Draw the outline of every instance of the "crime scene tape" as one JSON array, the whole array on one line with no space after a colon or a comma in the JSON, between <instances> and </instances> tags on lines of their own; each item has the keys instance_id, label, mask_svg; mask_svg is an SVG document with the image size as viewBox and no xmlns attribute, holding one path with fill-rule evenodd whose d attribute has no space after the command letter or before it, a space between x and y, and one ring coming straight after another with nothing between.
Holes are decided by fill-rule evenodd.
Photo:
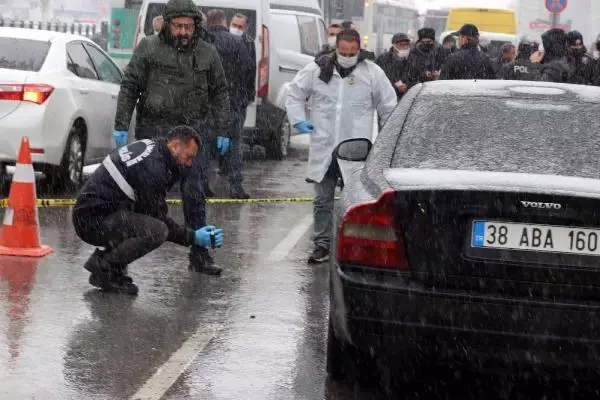
<instances>
[{"instance_id":1,"label":"crime scene tape","mask_svg":"<svg viewBox=\"0 0 600 400\"><path fill-rule=\"evenodd\" d=\"M295 198L267 198L245 199L211 198L207 199L207 204L248 204L271 203L307 203L315 200L311 197L297 197ZM37 207L65 207L74 206L76 203L76 199L37 199ZM183 199L167 199L167 203L170 205L183 205ZM0 199L0 208L6 208L8 205L8 199ZM337 201L340 198L336 198Z\"/></svg>"}]
</instances>

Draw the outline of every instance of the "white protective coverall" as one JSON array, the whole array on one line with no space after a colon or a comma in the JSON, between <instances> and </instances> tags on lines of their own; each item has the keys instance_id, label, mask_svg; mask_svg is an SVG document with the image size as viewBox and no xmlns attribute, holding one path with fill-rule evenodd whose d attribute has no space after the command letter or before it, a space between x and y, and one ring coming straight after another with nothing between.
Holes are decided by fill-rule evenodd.
<instances>
[{"instance_id":1,"label":"white protective coverall","mask_svg":"<svg viewBox=\"0 0 600 400\"><path fill-rule=\"evenodd\" d=\"M382 121L386 120L397 104L396 93L382 69L370 60L363 60L358 63L352 73L343 80L336 68L328 84L319 78L321 70L318 64L313 61L299 72L289 86L285 104L288 118L292 126L307 119L305 105L307 99L311 97L312 107L310 121L313 125L314 129L311 135L307 178L318 183L322 181L332 161L332 153L337 145L344 140L354 138L365 138L372 140L374 111L377 111Z\"/></svg>"}]
</instances>

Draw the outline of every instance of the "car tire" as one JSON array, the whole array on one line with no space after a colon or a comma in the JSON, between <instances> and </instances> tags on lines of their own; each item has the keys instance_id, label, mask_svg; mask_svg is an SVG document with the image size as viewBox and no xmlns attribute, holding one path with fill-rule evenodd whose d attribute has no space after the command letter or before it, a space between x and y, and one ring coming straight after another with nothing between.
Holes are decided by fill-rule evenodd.
<instances>
[{"instance_id":1,"label":"car tire","mask_svg":"<svg viewBox=\"0 0 600 400\"><path fill-rule=\"evenodd\" d=\"M58 190L76 190L81 187L83 180L83 167L85 156L85 128L80 124L75 124L71 129L64 151L60 166L50 174L50 183L53 189Z\"/></svg>"},{"instance_id":2,"label":"car tire","mask_svg":"<svg viewBox=\"0 0 600 400\"><path fill-rule=\"evenodd\" d=\"M277 126L272 132L271 139L268 143L267 150L267 154L271 155L274 159L278 160L282 160L287 158L289 151L291 135L291 125L285 113Z\"/></svg>"}]
</instances>

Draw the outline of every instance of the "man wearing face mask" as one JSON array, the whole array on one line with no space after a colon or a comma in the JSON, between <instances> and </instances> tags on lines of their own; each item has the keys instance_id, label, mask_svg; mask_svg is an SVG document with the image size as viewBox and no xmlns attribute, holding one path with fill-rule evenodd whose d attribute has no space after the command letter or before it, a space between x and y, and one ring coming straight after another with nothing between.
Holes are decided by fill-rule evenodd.
<instances>
[{"instance_id":1,"label":"man wearing face mask","mask_svg":"<svg viewBox=\"0 0 600 400\"><path fill-rule=\"evenodd\" d=\"M490 57L481 51L479 45L479 33L478 29L475 25L465 24L458 32L459 36L460 50L450 56L442 69L441 74L439 79L444 80L477 79L496 79L496 75Z\"/></svg>"},{"instance_id":2,"label":"man wearing face mask","mask_svg":"<svg viewBox=\"0 0 600 400\"><path fill-rule=\"evenodd\" d=\"M408 67L408 55L410 51L410 40L406 34L402 33L398 33L393 36L392 41L392 47L386 52L380 55L375 61L383 70L396 91L398 102L408 89L406 82L405 84Z\"/></svg>"},{"instance_id":3,"label":"man wearing face mask","mask_svg":"<svg viewBox=\"0 0 600 400\"><path fill-rule=\"evenodd\" d=\"M229 87L229 97L233 120L232 127L229 137L231 141L231 147L223 159L229 179L230 187L230 197L240 199L246 199L250 198L242 186L243 179L242 172L242 156L240 146L242 140L244 124L246 117L246 109L249 103L254 100L255 88L255 69L250 68L253 64L245 44L240 36L234 36L227 27L226 14L221 10L214 9L207 12L208 32L215 38L214 44L222 61Z\"/></svg>"},{"instance_id":4,"label":"man wearing face mask","mask_svg":"<svg viewBox=\"0 0 600 400\"><path fill-rule=\"evenodd\" d=\"M127 274L128 265L168 241L185 246L220 247L222 243L222 231L209 225L192 229L181 226L168 216L168 207L166 201L167 192L185 169L190 168L202 144L194 129L186 126L173 128L164 138L146 139L129 144L108 155L82 188L73 211L72 220L77 235L88 244L105 248L95 250L83 267L90 272L89 283L105 291L126 293L133 295L138 294L138 288Z\"/></svg>"},{"instance_id":5,"label":"man wearing face mask","mask_svg":"<svg viewBox=\"0 0 600 400\"><path fill-rule=\"evenodd\" d=\"M152 23L155 36L156 35L158 35L162 29L162 28L164 21L163 17L164 16L160 15L156 17L152 20Z\"/></svg>"},{"instance_id":6,"label":"man wearing face mask","mask_svg":"<svg viewBox=\"0 0 600 400\"><path fill-rule=\"evenodd\" d=\"M316 56L315 58L318 58L323 55L330 55L334 53L336 48L336 41L337 35L341 32L342 28L339 24L331 24L328 29L328 35L327 42Z\"/></svg>"},{"instance_id":7,"label":"man wearing face mask","mask_svg":"<svg viewBox=\"0 0 600 400\"><path fill-rule=\"evenodd\" d=\"M411 49L408 60L407 84L409 88L413 87L419 83L436 80L441 67L440 62L441 49L436 45L435 38L435 30L431 28L422 28L417 32L418 38L416 45Z\"/></svg>"},{"instance_id":8,"label":"man wearing face mask","mask_svg":"<svg viewBox=\"0 0 600 400\"><path fill-rule=\"evenodd\" d=\"M337 36L336 51L332 56L324 56L309 64L298 73L290 85L286 100L287 115L291 124L301 133L311 134L307 179L314 184L315 193L314 208L314 249L308 260L310 264L328 261L332 234L334 196L338 177L332 154L336 146L345 139L362 137L372 140L372 127L375 110L383 123L397 105L396 95L383 70L373 62L367 59L364 51L360 49L361 39L358 32L349 29L343 31ZM307 120L305 103L307 98L312 98L311 122Z\"/></svg>"},{"instance_id":9,"label":"man wearing face mask","mask_svg":"<svg viewBox=\"0 0 600 400\"><path fill-rule=\"evenodd\" d=\"M570 68L568 83L587 85L592 84L593 80L594 66L594 61L592 56L588 54L583 42L583 37L581 33L577 31L572 31L567 34L567 58Z\"/></svg>"},{"instance_id":10,"label":"man wearing face mask","mask_svg":"<svg viewBox=\"0 0 600 400\"><path fill-rule=\"evenodd\" d=\"M251 61L250 69L251 69L250 73L256 78L256 49L254 40L247 34L248 26L248 17L245 15L240 13L236 13L231 20L229 30L232 35L239 37L241 37L242 41L246 44L248 52L250 56ZM253 100L255 97L255 93L250 96Z\"/></svg>"},{"instance_id":11,"label":"man wearing face mask","mask_svg":"<svg viewBox=\"0 0 600 400\"><path fill-rule=\"evenodd\" d=\"M118 148L127 145L128 131L133 111L137 104L136 139L149 139L165 136L174 126L187 125L198 131L204 144L191 167L187 169L181 180L185 224L194 230L206 225L206 213L205 186L210 148L214 146L214 150L223 155L229 150L231 140L227 137L231 124L229 89L220 58L215 48L204 40L208 35L201 27L201 14L192 0L169 0L164 11L164 24L160 34L146 37L140 41L125 71L118 99L114 135ZM216 275L222 273L205 247L193 246L190 255L190 267L201 272ZM209 117L213 123L219 130L209 129Z\"/></svg>"}]
</instances>

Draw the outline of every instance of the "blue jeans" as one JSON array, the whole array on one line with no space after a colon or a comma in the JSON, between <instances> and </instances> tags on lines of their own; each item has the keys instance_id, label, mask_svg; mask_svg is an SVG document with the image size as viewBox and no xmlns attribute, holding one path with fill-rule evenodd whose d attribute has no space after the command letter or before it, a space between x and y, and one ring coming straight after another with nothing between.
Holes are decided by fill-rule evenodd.
<instances>
[{"instance_id":1,"label":"blue jeans","mask_svg":"<svg viewBox=\"0 0 600 400\"><path fill-rule=\"evenodd\" d=\"M333 215L335 192L338 176L335 168L332 164L329 168L322 181L318 183L314 182L315 197L313 203L313 241L315 246L330 250L331 241L333 233Z\"/></svg>"}]
</instances>

